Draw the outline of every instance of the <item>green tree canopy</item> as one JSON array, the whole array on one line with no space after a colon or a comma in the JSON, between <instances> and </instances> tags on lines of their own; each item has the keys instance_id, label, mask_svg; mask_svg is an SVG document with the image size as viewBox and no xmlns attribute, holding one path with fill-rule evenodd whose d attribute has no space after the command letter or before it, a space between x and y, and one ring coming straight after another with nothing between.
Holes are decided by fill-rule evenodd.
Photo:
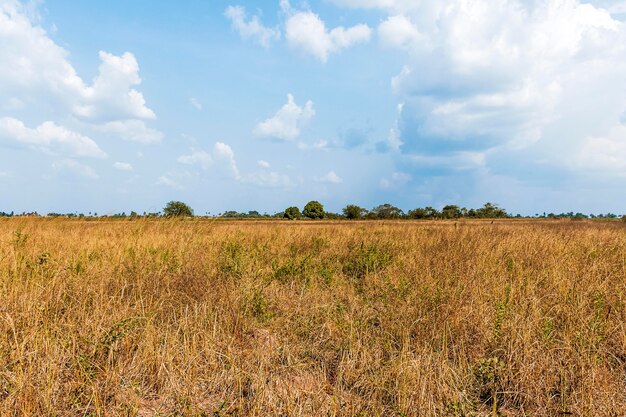
<instances>
[{"instance_id":1,"label":"green tree canopy","mask_svg":"<svg viewBox=\"0 0 626 417\"><path fill-rule=\"evenodd\" d=\"M193 217L193 211L190 206L180 201L169 201L163 210L165 217Z\"/></svg>"},{"instance_id":2,"label":"green tree canopy","mask_svg":"<svg viewBox=\"0 0 626 417\"><path fill-rule=\"evenodd\" d=\"M343 213L346 218L352 220L359 219L363 217L367 212L367 210L366 209L356 205L348 205L343 209Z\"/></svg>"},{"instance_id":3,"label":"green tree canopy","mask_svg":"<svg viewBox=\"0 0 626 417\"><path fill-rule=\"evenodd\" d=\"M325 213L323 205L317 201L309 201L305 206L302 214L306 217L312 219L324 219Z\"/></svg>"},{"instance_id":4,"label":"green tree canopy","mask_svg":"<svg viewBox=\"0 0 626 417\"><path fill-rule=\"evenodd\" d=\"M302 216L299 208L294 206L287 208L284 212L284 218L290 220L296 220L301 218Z\"/></svg>"},{"instance_id":5,"label":"green tree canopy","mask_svg":"<svg viewBox=\"0 0 626 417\"><path fill-rule=\"evenodd\" d=\"M441 213L443 218L448 219L454 219L459 218L462 216L462 212L460 208L456 205L448 205L443 208Z\"/></svg>"},{"instance_id":6,"label":"green tree canopy","mask_svg":"<svg viewBox=\"0 0 626 417\"><path fill-rule=\"evenodd\" d=\"M503 209L492 203L488 202L481 208L476 210L476 217L481 218L502 218L508 216L507 212Z\"/></svg>"},{"instance_id":7,"label":"green tree canopy","mask_svg":"<svg viewBox=\"0 0 626 417\"><path fill-rule=\"evenodd\" d=\"M378 218L383 219L395 219L399 218L404 214L402 210L390 204L383 204L373 209L371 213L375 213Z\"/></svg>"}]
</instances>

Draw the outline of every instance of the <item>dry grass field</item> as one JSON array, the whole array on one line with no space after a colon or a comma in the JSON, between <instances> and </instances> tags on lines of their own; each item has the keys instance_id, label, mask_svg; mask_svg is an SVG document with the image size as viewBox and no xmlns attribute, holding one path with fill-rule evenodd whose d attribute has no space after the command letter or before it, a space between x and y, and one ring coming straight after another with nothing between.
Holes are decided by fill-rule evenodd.
<instances>
[{"instance_id":1,"label":"dry grass field","mask_svg":"<svg viewBox=\"0 0 626 417\"><path fill-rule=\"evenodd\" d=\"M565 221L371 222L317 222L172 220L98 221L0 218L0 416L581 416L626 416L626 223L620 222Z\"/></svg>"}]
</instances>

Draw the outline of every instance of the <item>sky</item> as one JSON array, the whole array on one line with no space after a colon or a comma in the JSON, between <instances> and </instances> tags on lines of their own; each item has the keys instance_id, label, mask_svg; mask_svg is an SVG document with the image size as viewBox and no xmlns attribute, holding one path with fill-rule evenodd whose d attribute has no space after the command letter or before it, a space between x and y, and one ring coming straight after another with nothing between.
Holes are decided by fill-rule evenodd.
<instances>
[{"instance_id":1,"label":"sky","mask_svg":"<svg viewBox=\"0 0 626 417\"><path fill-rule=\"evenodd\" d=\"M369 208L388 202L404 209L451 204L477 208L488 200L518 214L578 211L588 213L626 213L626 1L526 0L321 0L221 1L110 0L105 2L65 0L30 1L0 0L0 211L77 212L156 212L172 199L187 202L199 214L254 210L272 213L315 199L337 212L350 203Z\"/></svg>"}]
</instances>

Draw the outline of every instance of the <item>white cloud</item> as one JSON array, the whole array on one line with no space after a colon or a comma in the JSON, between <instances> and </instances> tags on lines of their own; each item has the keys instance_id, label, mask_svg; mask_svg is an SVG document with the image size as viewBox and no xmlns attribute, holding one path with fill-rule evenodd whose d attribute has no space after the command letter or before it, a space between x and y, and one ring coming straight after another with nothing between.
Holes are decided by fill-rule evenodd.
<instances>
[{"instance_id":1,"label":"white cloud","mask_svg":"<svg viewBox=\"0 0 626 417\"><path fill-rule=\"evenodd\" d=\"M182 155L176 160L180 163L187 165L197 165L205 169L209 169L213 163L213 158L210 153L202 150L192 150L192 154Z\"/></svg>"},{"instance_id":2,"label":"white cloud","mask_svg":"<svg viewBox=\"0 0 626 417\"><path fill-rule=\"evenodd\" d=\"M389 140L406 156L400 162L412 166L426 177L464 170L497 170L499 175L526 177L538 165L563 170L573 170L582 175L593 166L604 166L605 174L623 172L621 142L615 133L626 108L626 98L617 86L626 84L626 24L610 15L621 10L618 2L583 2L576 0L542 1L535 2L511 0L492 1L484 0L419 1L401 0L333 0L335 4L358 8L378 8L389 13L377 29L382 44L407 51L407 63L392 81L392 86L403 106Z\"/></svg>"},{"instance_id":3,"label":"white cloud","mask_svg":"<svg viewBox=\"0 0 626 417\"><path fill-rule=\"evenodd\" d=\"M99 73L92 85L81 91L82 99L79 104L74 107L75 114L86 119L108 121L123 118L152 119L156 118L154 112L147 107L143 95L132 87L140 84L139 67L137 60L132 53L126 52L120 57L100 50L99 56L102 62L99 69Z\"/></svg>"},{"instance_id":4,"label":"white cloud","mask_svg":"<svg viewBox=\"0 0 626 417\"><path fill-rule=\"evenodd\" d=\"M280 31L277 29L266 27L261 22L259 16L253 16L248 20L246 20L246 12L244 7L240 6L230 6L226 8L224 15L231 21L232 28L237 31L243 39L253 39L264 47L269 47L271 42L280 38Z\"/></svg>"},{"instance_id":5,"label":"white cloud","mask_svg":"<svg viewBox=\"0 0 626 417\"><path fill-rule=\"evenodd\" d=\"M330 54L335 53L359 43L364 43L369 42L372 30L365 24L356 25L346 29L341 26L328 30L323 20L316 14L310 11L302 11L291 14L288 18L286 24L286 37L289 45L294 49L313 56L323 62L327 61Z\"/></svg>"},{"instance_id":6,"label":"white cloud","mask_svg":"<svg viewBox=\"0 0 626 417\"><path fill-rule=\"evenodd\" d=\"M389 17L379 25L378 30L379 38L384 45L401 48L405 48L421 40L421 36L417 28L406 15L395 15Z\"/></svg>"},{"instance_id":7,"label":"white cloud","mask_svg":"<svg viewBox=\"0 0 626 417\"><path fill-rule=\"evenodd\" d=\"M133 53L127 52L119 56L103 51L99 53L101 62L96 76L91 84L85 82L78 74L69 60L69 53L53 41L39 24L37 1L23 3L15 0L1 0L0 5L0 63L0 103L0 107L9 111L29 111L30 115L42 114L53 115L49 118L67 119L74 117L91 124L90 128L110 130L115 134L123 134L126 138L143 142L152 142L160 139L160 132L147 128L141 120L154 119L156 114L147 106L143 94L134 88L141 83L138 63Z\"/></svg>"},{"instance_id":8,"label":"white cloud","mask_svg":"<svg viewBox=\"0 0 626 417\"><path fill-rule=\"evenodd\" d=\"M330 148L335 146L335 143L331 143L326 140L322 139L310 144L302 142L298 143L298 148L302 150L311 150L326 151L330 150Z\"/></svg>"},{"instance_id":9,"label":"white cloud","mask_svg":"<svg viewBox=\"0 0 626 417\"><path fill-rule=\"evenodd\" d=\"M314 117L315 113L314 107L314 103L310 100L302 107L296 104L292 94L288 94L288 99L286 104L272 117L258 124L254 130L254 134L259 137L278 139L288 141L295 140L300 134L301 127L307 122Z\"/></svg>"},{"instance_id":10,"label":"white cloud","mask_svg":"<svg viewBox=\"0 0 626 417\"><path fill-rule=\"evenodd\" d=\"M213 169L221 173L225 173L229 176L238 179L240 176L239 170L236 163L234 152L230 146L221 142L216 142L211 153L203 150L193 149L190 154L182 155L177 159L178 162L185 165L196 165L205 170Z\"/></svg>"},{"instance_id":11,"label":"white cloud","mask_svg":"<svg viewBox=\"0 0 626 417\"><path fill-rule=\"evenodd\" d=\"M276 188L288 188L294 185L289 176L274 172L269 170L270 164L264 160L257 161L257 164L262 170L248 174L241 174L237 164L234 152L230 146L221 142L217 142L214 146L211 152L200 150L194 150L189 154L180 156L177 162L187 165L195 165L221 176L232 179L241 184L246 184L259 187ZM180 182L173 173L169 173L159 178L159 184L174 187L181 187Z\"/></svg>"},{"instance_id":12,"label":"white cloud","mask_svg":"<svg viewBox=\"0 0 626 417\"><path fill-rule=\"evenodd\" d=\"M23 122L13 118L5 117L0 119L0 140L22 145L40 151L53 154L61 154L78 157L106 158L106 153L100 149L96 142L90 138L69 130L50 121L45 122L36 128L33 129L25 126Z\"/></svg>"},{"instance_id":13,"label":"white cloud","mask_svg":"<svg viewBox=\"0 0 626 417\"><path fill-rule=\"evenodd\" d=\"M332 184L339 184L343 182L343 179L337 175L334 171L331 171L322 177L317 179L318 182L320 182Z\"/></svg>"},{"instance_id":14,"label":"white cloud","mask_svg":"<svg viewBox=\"0 0 626 417\"><path fill-rule=\"evenodd\" d=\"M98 74L91 86L85 83L68 60L68 52L50 39L45 30L32 21L32 16L19 1L5 0L0 3L0 62L4 63L0 68L0 96L9 96L21 101L36 103L39 99L54 100L65 106L75 115L92 120L114 120L118 118L132 118L151 119L155 117L154 112L146 107L143 95L132 87L140 84L139 67L134 55L128 52L118 56L102 51L100 53L101 63Z\"/></svg>"},{"instance_id":15,"label":"white cloud","mask_svg":"<svg viewBox=\"0 0 626 417\"><path fill-rule=\"evenodd\" d=\"M192 97L191 99L190 97L190 104L195 108L200 111L203 109L202 103L197 99Z\"/></svg>"},{"instance_id":16,"label":"white cloud","mask_svg":"<svg viewBox=\"0 0 626 417\"><path fill-rule=\"evenodd\" d=\"M147 127L143 121L139 120L120 120L108 122L102 125L94 126L97 130L108 135L122 138L122 139L145 144L150 144L160 142L164 137L163 133L157 130Z\"/></svg>"},{"instance_id":17,"label":"white cloud","mask_svg":"<svg viewBox=\"0 0 626 417\"><path fill-rule=\"evenodd\" d=\"M70 173L70 174L85 177L91 179L99 179L99 176L92 167L78 162L72 159L66 159L54 162L52 165L53 169L59 172Z\"/></svg>"},{"instance_id":18,"label":"white cloud","mask_svg":"<svg viewBox=\"0 0 626 417\"><path fill-rule=\"evenodd\" d=\"M573 162L575 170L589 170L595 172L606 172L618 174L622 176L626 176L626 126L622 125L613 129L607 137L593 137L586 139L583 143L577 156Z\"/></svg>"},{"instance_id":19,"label":"white cloud","mask_svg":"<svg viewBox=\"0 0 626 417\"><path fill-rule=\"evenodd\" d=\"M231 147L225 143L217 142L214 147L213 153L216 163L221 165L227 169L233 177L237 178L240 176L239 171L237 165L235 161L235 156L233 151Z\"/></svg>"},{"instance_id":20,"label":"white cloud","mask_svg":"<svg viewBox=\"0 0 626 417\"><path fill-rule=\"evenodd\" d=\"M114 168L118 170L125 171L132 171L134 170L133 167L130 163L119 162L115 162L113 165Z\"/></svg>"}]
</instances>

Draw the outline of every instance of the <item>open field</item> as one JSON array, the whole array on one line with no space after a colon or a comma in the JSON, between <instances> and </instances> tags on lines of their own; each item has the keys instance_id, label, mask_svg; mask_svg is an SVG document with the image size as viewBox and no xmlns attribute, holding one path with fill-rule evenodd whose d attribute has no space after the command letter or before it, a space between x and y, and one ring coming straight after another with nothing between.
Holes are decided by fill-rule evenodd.
<instances>
[{"instance_id":1,"label":"open field","mask_svg":"<svg viewBox=\"0 0 626 417\"><path fill-rule=\"evenodd\" d=\"M134 221L94 221L0 218L0 416L463 416L626 416L626 224L622 222L560 221L388 222L271 222L138 220Z\"/></svg>"}]
</instances>

